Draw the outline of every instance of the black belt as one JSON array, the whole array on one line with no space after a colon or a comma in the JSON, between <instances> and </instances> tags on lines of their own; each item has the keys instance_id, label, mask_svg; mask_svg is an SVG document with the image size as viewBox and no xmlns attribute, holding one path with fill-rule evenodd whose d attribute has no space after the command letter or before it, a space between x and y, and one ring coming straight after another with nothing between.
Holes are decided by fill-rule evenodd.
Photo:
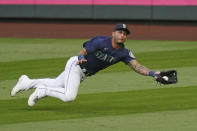
<instances>
[{"instance_id":1,"label":"black belt","mask_svg":"<svg viewBox=\"0 0 197 131\"><path fill-rule=\"evenodd\" d=\"M82 70L82 71L85 75L87 77L93 75L91 73L86 70L88 69L84 69L86 68L82 65L79 65Z\"/></svg>"}]
</instances>

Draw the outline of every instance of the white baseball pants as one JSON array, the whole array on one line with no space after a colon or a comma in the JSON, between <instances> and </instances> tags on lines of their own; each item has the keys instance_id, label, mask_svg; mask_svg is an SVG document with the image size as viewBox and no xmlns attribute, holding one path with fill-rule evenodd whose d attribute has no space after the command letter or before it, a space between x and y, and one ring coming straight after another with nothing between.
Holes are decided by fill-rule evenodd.
<instances>
[{"instance_id":1,"label":"white baseball pants","mask_svg":"<svg viewBox=\"0 0 197 131\"><path fill-rule=\"evenodd\" d=\"M31 86L35 88L46 89L40 91L45 91L47 96L58 98L65 102L72 101L76 98L77 95L80 82L84 80L86 78L79 65L77 65L78 59L77 55L73 57L71 57L67 62L65 69L57 78L53 79L47 79L49 78L43 79L33 79Z\"/></svg>"}]
</instances>

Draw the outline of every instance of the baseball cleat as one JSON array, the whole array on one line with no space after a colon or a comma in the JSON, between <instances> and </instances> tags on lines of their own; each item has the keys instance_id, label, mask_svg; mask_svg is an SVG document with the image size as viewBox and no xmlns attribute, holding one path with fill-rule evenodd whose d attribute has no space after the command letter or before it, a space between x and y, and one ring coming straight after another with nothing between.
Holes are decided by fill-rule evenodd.
<instances>
[{"instance_id":1,"label":"baseball cleat","mask_svg":"<svg viewBox=\"0 0 197 131\"><path fill-rule=\"evenodd\" d=\"M37 88L30 96L28 100L28 105L30 106L34 106L35 104L38 100L38 93Z\"/></svg>"},{"instance_id":2,"label":"baseball cleat","mask_svg":"<svg viewBox=\"0 0 197 131\"><path fill-rule=\"evenodd\" d=\"M43 85L40 89L39 87L37 88L36 89L30 96L28 100L28 105L30 106L34 106L37 101L41 98L45 97L46 95L46 89Z\"/></svg>"},{"instance_id":3,"label":"baseball cleat","mask_svg":"<svg viewBox=\"0 0 197 131\"><path fill-rule=\"evenodd\" d=\"M23 90L24 90L28 89L31 83L31 81L28 76L24 75L22 75L19 79L17 83L12 90L10 94L12 96L14 96L19 92Z\"/></svg>"}]
</instances>

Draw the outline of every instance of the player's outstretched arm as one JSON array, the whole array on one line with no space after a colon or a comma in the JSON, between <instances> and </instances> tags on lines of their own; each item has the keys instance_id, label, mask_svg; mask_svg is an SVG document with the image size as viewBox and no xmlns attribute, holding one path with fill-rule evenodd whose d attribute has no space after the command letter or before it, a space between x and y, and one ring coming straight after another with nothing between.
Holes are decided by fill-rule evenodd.
<instances>
[{"instance_id":1,"label":"player's outstretched arm","mask_svg":"<svg viewBox=\"0 0 197 131\"><path fill-rule=\"evenodd\" d=\"M139 63L137 60L131 60L128 65L136 72L142 75L149 76L153 76L151 77L157 78L158 74L160 74L160 72L159 71L155 72L151 70L150 70L146 67L140 64Z\"/></svg>"},{"instance_id":2,"label":"player's outstretched arm","mask_svg":"<svg viewBox=\"0 0 197 131\"><path fill-rule=\"evenodd\" d=\"M148 76L150 71L148 68L140 64L138 64L140 63L135 60L131 60L128 65L136 72L142 75Z\"/></svg>"},{"instance_id":3,"label":"player's outstretched arm","mask_svg":"<svg viewBox=\"0 0 197 131\"><path fill-rule=\"evenodd\" d=\"M135 60L131 60L133 61L130 61L128 65L135 71L140 74L143 75L147 76L151 76L155 78L157 82L161 83L162 84L173 84L177 83L178 80L177 75L177 71L175 70L171 70L165 71L159 72L161 71L155 72L150 70L146 67L142 65L141 65Z\"/></svg>"}]
</instances>

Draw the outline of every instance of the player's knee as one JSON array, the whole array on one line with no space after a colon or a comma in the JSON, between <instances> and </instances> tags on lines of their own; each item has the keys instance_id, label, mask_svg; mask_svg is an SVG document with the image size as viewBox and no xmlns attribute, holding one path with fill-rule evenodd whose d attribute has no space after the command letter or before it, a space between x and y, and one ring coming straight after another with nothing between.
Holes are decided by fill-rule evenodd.
<instances>
[{"instance_id":1,"label":"player's knee","mask_svg":"<svg viewBox=\"0 0 197 131\"><path fill-rule=\"evenodd\" d=\"M63 100L64 102L68 102L73 101L77 98L76 97L75 95L65 95L64 99Z\"/></svg>"}]
</instances>

